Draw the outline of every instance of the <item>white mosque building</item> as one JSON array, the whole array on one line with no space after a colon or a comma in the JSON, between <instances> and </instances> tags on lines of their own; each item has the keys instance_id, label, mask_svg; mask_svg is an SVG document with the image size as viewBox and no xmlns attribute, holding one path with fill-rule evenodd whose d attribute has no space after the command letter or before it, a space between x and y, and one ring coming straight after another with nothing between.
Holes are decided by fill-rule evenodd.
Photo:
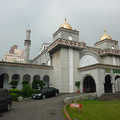
<instances>
[{"instance_id":1,"label":"white mosque building","mask_svg":"<svg viewBox=\"0 0 120 120\"><path fill-rule=\"evenodd\" d=\"M24 46L25 44L24 57L25 63L3 62L2 60L0 63L0 87L8 88L9 89L10 88L9 83L11 81L15 79L19 81L18 88L19 89L21 89L21 84L23 80L28 80L30 85L34 80L35 80L37 75L38 80L42 80L46 82L49 86L51 86L55 87L59 89L61 93L71 93L76 92L75 82L80 80L80 92L83 93L95 93L99 96L100 96L105 93L113 93L120 92L120 51L117 40L113 40L111 36L106 33L106 30L104 33L102 37L97 41L96 42L93 47L89 46L84 42L81 42L79 36L79 31L73 29L70 24L69 25L67 21L65 18L64 24L60 25L60 26L57 31L53 34L53 42L50 44L43 44L43 49L42 47L40 54L30 61L29 59L31 42L30 37L30 30L27 30L27 35Z\"/></svg>"}]
</instances>

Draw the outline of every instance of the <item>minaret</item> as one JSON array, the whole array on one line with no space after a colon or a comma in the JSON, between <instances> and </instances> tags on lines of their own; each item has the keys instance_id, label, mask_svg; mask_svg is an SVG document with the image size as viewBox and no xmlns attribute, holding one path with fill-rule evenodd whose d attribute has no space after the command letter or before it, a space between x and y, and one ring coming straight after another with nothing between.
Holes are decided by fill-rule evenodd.
<instances>
[{"instance_id":1,"label":"minaret","mask_svg":"<svg viewBox=\"0 0 120 120\"><path fill-rule=\"evenodd\" d=\"M30 50L31 44L30 36L31 32L31 29L27 29L26 32L26 40L24 42L25 50L24 51L24 55L25 63L29 63Z\"/></svg>"}]
</instances>

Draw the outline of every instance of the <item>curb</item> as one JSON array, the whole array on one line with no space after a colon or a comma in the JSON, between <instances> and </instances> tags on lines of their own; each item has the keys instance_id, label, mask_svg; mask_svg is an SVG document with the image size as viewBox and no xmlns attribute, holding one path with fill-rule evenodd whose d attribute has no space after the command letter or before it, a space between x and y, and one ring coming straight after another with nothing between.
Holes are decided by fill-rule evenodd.
<instances>
[{"instance_id":1,"label":"curb","mask_svg":"<svg viewBox=\"0 0 120 120\"><path fill-rule=\"evenodd\" d=\"M66 109L66 106L68 105L64 105L64 113L66 117L68 120L72 120L72 119L68 113Z\"/></svg>"}]
</instances>

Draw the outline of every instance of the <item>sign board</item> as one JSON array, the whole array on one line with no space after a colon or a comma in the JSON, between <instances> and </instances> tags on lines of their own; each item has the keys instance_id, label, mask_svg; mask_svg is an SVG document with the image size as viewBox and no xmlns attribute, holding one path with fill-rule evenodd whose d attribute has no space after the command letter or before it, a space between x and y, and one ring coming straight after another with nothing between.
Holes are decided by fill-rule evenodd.
<instances>
[{"instance_id":1,"label":"sign board","mask_svg":"<svg viewBox=\"0 0 120 120\"><path fill-rule=\"evenodd\" d=\"M113 69L113 73L117 73L120 74L120 69Z\"/></svg>"},{"instance_id":2,"label":"sign board","mask_svg":"<svg viewBox=\"0 0 120 120\"><path fill-rule=\"evenodd\" d=\"M111 69L110 68L106 68L105 71L107 73L111 73Z\"/></svg>"},{"instance_id":3,"label":"sign board","mask_svg":"<svg viewBox=\"0 0 120 120\"><path fill-rule=\"evenodd\" d=\"M73 108L77 108L82 109L82 104L77 104L74 103L70 104L70 107Z\"/></svg>"},{"instance_id":4,"label":"sign board","mask_svg":"<svg viewBox=\"0 0 120 120\"><path fill-rule=\"evenodd\" d=\"M120 74L120 69L112 69L113 74L118 73L116 74ZM105 71L107 73L111 73L111 69L110 68L106 68Z\"/></svg>"}]
</instances>

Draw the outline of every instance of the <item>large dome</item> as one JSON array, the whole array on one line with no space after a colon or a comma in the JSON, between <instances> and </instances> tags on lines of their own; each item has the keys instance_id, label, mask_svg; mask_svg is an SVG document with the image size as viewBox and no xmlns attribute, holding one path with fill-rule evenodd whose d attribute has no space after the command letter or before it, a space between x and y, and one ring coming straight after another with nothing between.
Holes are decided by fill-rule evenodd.
<instances>
[{"instance_id":1,"label":"large dome","mask_svg":"<svg viewBox=\"0 0 120 120\"><path fill-rule=\"evenodd\" d=\"M100 39L101 40L106 40L104 39L112 40L112 37L110 35L106 34L106 30L104 30L104 34L103 35Z\"/></svg>"},{"instance_id":2,"label":"large dome","mask_svg":"<svg viewBox=\"0 0 120 120\"><path fill-rule=\"evenodd\" d=\"M70 24L68 24L66 18L63 25L62 23L60 26L60 28L62 28L71 29L72 31L72 28Z\"/></svg>"}]
</instances>

